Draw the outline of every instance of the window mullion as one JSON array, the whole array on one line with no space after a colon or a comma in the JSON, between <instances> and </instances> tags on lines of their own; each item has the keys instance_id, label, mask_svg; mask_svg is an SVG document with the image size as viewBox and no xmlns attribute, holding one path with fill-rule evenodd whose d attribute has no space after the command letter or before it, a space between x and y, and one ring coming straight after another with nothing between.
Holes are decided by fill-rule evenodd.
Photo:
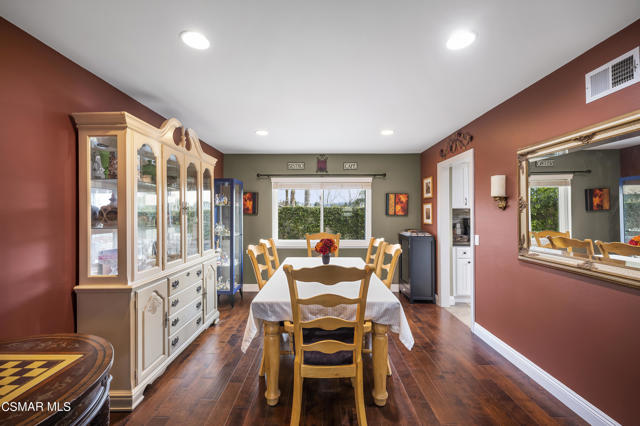
<instances>
[{"instance_id":1,"label":"window mullion","mask_svg":"<svg viewBox=\"0 0 640 426\"><path fill-rule=\"evenodd\" d=\"M322 189L321 194L321 202L320 221L320 232L324 232L324 207L325 195L325 191L326 190Z\"/></svg>"}]
</instances>

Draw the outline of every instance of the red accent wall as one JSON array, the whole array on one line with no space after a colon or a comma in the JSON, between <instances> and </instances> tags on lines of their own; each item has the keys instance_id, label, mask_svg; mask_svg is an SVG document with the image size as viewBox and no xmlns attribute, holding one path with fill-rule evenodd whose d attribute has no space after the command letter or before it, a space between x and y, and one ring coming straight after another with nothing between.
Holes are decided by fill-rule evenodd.
<instances>
[{"instance_id":1,"label":"red accent wall","mask_svg":"<svg viewBox=\"0 0 640 426\"><path fill-rule=\"evenodd\" d=\"M516 151L521 148L640 108L640 83L591 103L585 104L584 74L640 45L640 24L639 20L462 128L474 135L475 171L475 209L476 233L480 235L480 245L476 247L476 321L492 333L622 424L635 424L640 418L638 401L640 377L640 339L638 333L640 322L640 291L526 263L517 259L517 224ZM499 210L490 196L490 175L506 174L509 207L504 211ZM435 176L439 149L444 145L442 141L422 154L422 176ZM435 223L423 229L436 234Z\"/></svg>"},{"instance_id":2,"label":"red accent wall","mask_svg":"<svg viewBox=\"0 0 640 426\"><path fill-rule=\"evenodd\" d=\"M620 163L621 177L640 176L640 145L627 148L620 151Z\"/></svg>"},{"instance_id":3,"label":"red accent wall","mask_svg":"<svg viewBox=\"0 0 640 426\"><path fill-rule=\"evenodd\" d=\"M71 112L110 111L126 111L158 127L165 119L0 17L0 118L0 255L0 338L38 334L74 331L73 288L77 280L77 142L75 128L70 116ZM215 177L222 177L222 154L211 146L203 145L204 150L219 159Z\"/></svg>"}]
</instances>

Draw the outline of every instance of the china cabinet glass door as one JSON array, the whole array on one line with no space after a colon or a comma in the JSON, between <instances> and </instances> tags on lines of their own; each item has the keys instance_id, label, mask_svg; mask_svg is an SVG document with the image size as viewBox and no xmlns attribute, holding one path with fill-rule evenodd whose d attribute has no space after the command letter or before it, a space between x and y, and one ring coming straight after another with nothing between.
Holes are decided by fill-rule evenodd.
<instances>
[{"instance_id":1,"label":"china cabinet glass door","mask_svg":"<svg viewBox=\"0 0 640 426\"><path fill-rule=\"evenodd\" d=\"M233 240L234 258L234 283L238 284L242 282L242 270L243 248L242 240L243 232L243 189L242 184L239 182L234 184L233 209L234 210L233 217L233 228L234 236Z\"/></svg>"},{"instance_id":2,"label":"china cabinet glass door","mask_svg":"<svg viewBox=\"0 0 640 426\"><path fill-rule=\"evenodd\" d=\"M213 185L211 171L206 167L203 174L202 205L203 235L203 250L206 251L213 249L212 217Z\"/></svg>"},{"instance_id":3,"label":"china cabinet glass door","mask_svg":"<svg viewBox=\"0 0 640 426\"><path fill-rule=\"evenodd\" d=\"M242 295L242 286L243 278L242 273L243 261L242 223L243 217L242 205L243 193L242 182L234 179L215 179L215 195L214 199L215 209L215 224L214 228L215 240L215 248L220 251L217 274L218 281L216 286L219 296L223 294L232 296L231 303L233 304L233 297L238 290Z\"/></svg>"},{"instance_id":4,"label":"china cabinet glass door","mask_svg":"<svg viewBox=\"0 0 640 426\"><path fill-rule=\"evenodd\" d=\"M167 158L165 174L166 178L166 242L165 240L166 260L167 264L173 262L182 260L182 203L181 180L181 162L177 156L173 154Z\"/></svg>"},{"instance_id":5,"label":"china cabinet glass door","mask_svg":"<svg viewBox=\"0 0 640 426\"><path fill-rule=\"evenodd\" d=\"M93 136L89 138L91 167L91 178L89 187L91 208L89 262L89 276L118 276L118 149L117 136Z\"/></svg>"},{"instance_id":6,"label":"china cabinet glass door","mask_svg":"<svg viewBox=\"0 0 640 426\"><path fill-rule=\"evenodd\" d=\"M136 257L137 269L140 272L159 266L158 251L158 223L157 219L158 207L157 164L157 158L152 148L148 144L144 144L137 151L136 207L137 211L136 217L137 223Z\"/></svg>"},{"instance_id":7,"label":"china cabinet glass door","mask_svg":"<svg viewBox=\"0 0 640 426\"><path fill-rule=\"evenodd\" d=\"M199 254L199 238L198 215L198 180L199 172L197 167L194 163L190 163L187 169L186 184L186 192L185 196L186 202L185 208L186 218L186 237L187 257L193 256Z\"/></svg>"}]
</instances>

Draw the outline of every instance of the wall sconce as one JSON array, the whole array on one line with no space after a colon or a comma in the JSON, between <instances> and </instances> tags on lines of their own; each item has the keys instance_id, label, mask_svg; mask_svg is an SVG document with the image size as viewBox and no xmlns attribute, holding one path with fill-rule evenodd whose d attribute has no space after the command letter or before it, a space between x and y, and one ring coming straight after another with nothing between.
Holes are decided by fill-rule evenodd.
<instances>
[{"instance_id":1,"label":"wall sconce","mask_svg":"<svg viewBox=\"0 0 640 426\"><path fill-rule=\"evenodd\" d=\"M495 175L491 177L491 195L496 202L498 209L505 210L507 206L506 185L506 175Z\"/></svg>"}]
</instances>

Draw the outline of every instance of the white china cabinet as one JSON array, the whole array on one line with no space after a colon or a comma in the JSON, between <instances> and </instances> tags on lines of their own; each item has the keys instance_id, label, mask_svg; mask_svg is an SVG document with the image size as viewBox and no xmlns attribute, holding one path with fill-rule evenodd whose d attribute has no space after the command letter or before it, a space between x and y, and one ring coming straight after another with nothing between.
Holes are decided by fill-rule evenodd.
<instances>
[{"instance_id":1,"label":"white china cabinet","mask_svg":"<svg viewBox=\"0 0 640 426\"><path fill-rule=\"evenodd\" d=\"M213 228L213 184L216 159L203 152L198 137L192 129L185 130L177 119L170 119L157 128L125 112L73 113L78 130L79 194L79 282L75 289L77 297L77 332L102 336L114 345L114 364L112 369L111 410L131 410L142 400L145 387L163 373L169 363L207 327L219 318L216 303L216 259Z\"/></svg>"}]
</instances>

